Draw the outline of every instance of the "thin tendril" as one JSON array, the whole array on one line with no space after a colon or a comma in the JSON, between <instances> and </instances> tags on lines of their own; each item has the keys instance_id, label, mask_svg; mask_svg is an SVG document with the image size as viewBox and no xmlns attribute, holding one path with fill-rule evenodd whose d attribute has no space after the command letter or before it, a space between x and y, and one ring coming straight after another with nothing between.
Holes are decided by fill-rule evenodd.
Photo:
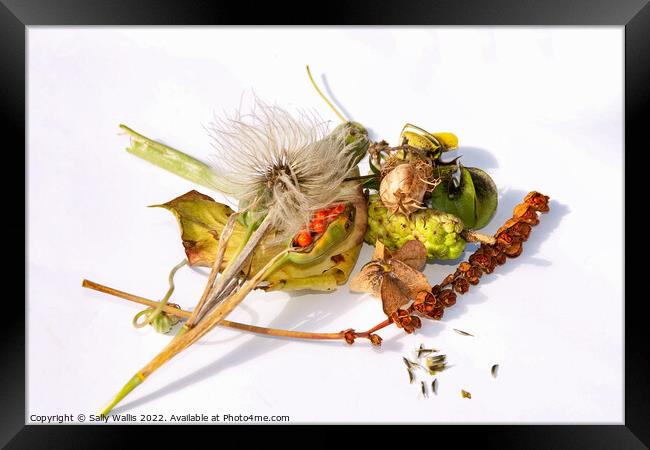
<instances>
[{"instance_id":1,"label":"thin tendril","mask_svg":"<svg viewBox=\"0 0 650 450\"><path fill-rule=\"evenodd\" d=\"M309 78L313 86L319 95L328 105L333 111L340 119L344 123L349 121L334 107L334 106L330 101L323 93L319 88L312 76L308 64L306 67Z\"/></svg>"},{"instance_id":2,"label":"thin tendril","mask_svg":"<svg viewBox=\"0 0 650 450\"><path fill-rule=\"evenodd\" d=\"M184 260L172 268L168 276L169 284L169 288L162 300L161 300L153 311L148 312L148 309L140 312L133 318L133 326L137 328L141 328L151 323L163 310L175 289L174 281L174 277L177 271L188 263L187 259ZM142 322L138 322L138 320L143 314L147 315L145 320Z\"/></svg>"}]
</instances>

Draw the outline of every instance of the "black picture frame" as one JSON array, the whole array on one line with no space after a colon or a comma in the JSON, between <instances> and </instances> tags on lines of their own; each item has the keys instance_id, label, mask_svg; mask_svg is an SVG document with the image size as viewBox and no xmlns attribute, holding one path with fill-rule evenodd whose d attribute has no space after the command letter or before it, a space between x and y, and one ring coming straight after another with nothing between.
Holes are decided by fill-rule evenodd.
<instances>
[{"instance_id":1,"label":"black picture frame","mask_svg":"<svg viewBox=\"0 0 650 450\"><path fill-rule=\"evenodd\" d=\"M244 20L251 24L267 24L274 19L283 24L388 25L418 24L423 25L616 25L625 27L625 172L632 157L628 149L646 153L645 129L650 101L650 7L647 0L543 0L482 0L371 2L311 5L290 8L272 2L255 4L230 2L141 0L137 2L121 0L0 0L0 90L2 101L0 122L9 146L4 148L5 163L14 168L3 192L15 198L16 186L13 176L21 165L26 168L26 27L37 25L234 25ZM636 269L627 264L625 271L625 323L625 423L621 425L564 425L436 426L435 436L454 436L455 444L473 442L492 448L645 448L650 444L650 379L647 328L641 295L631 299L628 281L637 281ZM0 340L2 368L0 372L0 445L10 448L55 448L125 446L144 429L140 426L103 426L87 425L47 426L25 425L25 304L20 304L17 296L6 296L4 303L4 339ZM26 219L22 225L14 203L8 238L16 249L4 250L12 255L22 251L26 257ZM340 444L333 435L308 427L290 427L297 442L314 438L310 433L318 433L319 444ZM385 436L386 431L369 430L363 434L367 446L375 438ZM29 275L25 270L22 291L26 300L26 280ZM634 195L625 177L625 193ZM630 236L631 223L625 221L626 236ZM273 433L278 427L264 427L264 433ZM175 426L174 431L189 430L188 426ZM29 207L26 194L23 219ZM18 266L11 256L8 263Z\"/></svg>"}]
</instances>

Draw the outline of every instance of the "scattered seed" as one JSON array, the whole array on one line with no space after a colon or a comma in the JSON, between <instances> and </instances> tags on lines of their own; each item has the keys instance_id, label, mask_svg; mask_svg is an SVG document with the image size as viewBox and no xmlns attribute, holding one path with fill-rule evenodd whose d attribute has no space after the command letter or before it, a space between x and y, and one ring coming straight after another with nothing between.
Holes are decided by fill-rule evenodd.
<instances>
[{"instance_id":1,"label":"scattered seed","mask_svg":"<svg viewBox=\"0 0 650 450\"><path fill-rule=\"evenodd\" d=\"M437 355L428 357L425 361L430 361L435 362L442 361L446 360L446 355L442 354L444 355Z\"/></svg>"},{"instance_id":2,"label":"scattered seed","mask_svg":"<svg viewBox=\"0 0 650 450\"><path fill-rule=\"evenodd\" d=\"M432 391L436 396L437 394L437 378L433 380L431 385L432 387Z\"/></svg>"},{"instance_id":3,"label":"scattered seed","mask_svg":"<svg viewBox=\"0 0 650 450\"><path fill-rule=\"evenodd\" d=\"M499 365L500 364L494 364L491 369L491 371L492 377L496 378L498 373Z\"/></svg>"},{"instance_id":4,"label":"scattered seed","mask_svg":"<svg viewBox=\"0 0 650 450\"><path fill-rule=\"evenodd\" d=\"M414 367L418 369L420 369L426 372L427 370L426 368L419 364L414 364Z\"/></svg>"},{"instance_id":5,"label":"scattered seed","mask_svg":"<svg viewBox=\"0 0 650 450\"><path fill-rule=\"evenodd\" d=\"M426 366L430 375L435 375L440 372L446 369L446 355L439 355L425 358L425 362Z\"/></svg>"},{"instance_id":6,"label":"scattered seed","mask_svg":"<svg viewBox=\"0 0 650 450\"><path fill-rule=\"evenodd\" d=\"M409 383L412 384L414 382L415 378L415 377L411 369L409 369L411 368L407 369L409 376Z\"/></svg>"},{"instance_id":7,"label":"scattered seed","mask_svg":"<svg viewBox=\"0 0 650 450\"><path fill-rule=\"evenodd\" d=\"M424 381L421 382L421 387L422 393L425 398L428 398L428 395L426 385Z\"/></svg>"},{"instance_id":8,"label":"scattered seed","mask_svg":"<svg viewBox=\"0 0 650 450\"><path fill-rule=\"evenodd\" d=\"M421 345L417 351L417 358L419 359L432 353L438 352L438 350L434 348L429 349L425 348L424 348L423 344L419 344Z\"/></svg>"},{"instance_id":9,"label":"scattered seed","mask_svg":"<svg viewBox=\"0 0 650 450\"><path fill-rule=\"evenodd\" d=\"M463 398L467 398L470 399L472 398L471 393L467 392L469 391L461 390L461 394Z\"/></svg>"},{"instance_id":10,"label":"scattered seed","mask_svg":"<svg viewBox=\"0 0 650 450\"><path fill-rule=\"evenodd\" d=\"M463 335L464 336L470 336L474 337L474 335L464 331L457 329L452 329L459 334Z\"/></svg>"},{"instance_id":11,"label":"scattered seed","mask_svg":"<svg viewBox=\"0 0 650 450\"><path fill-rule=\"evenodd\" d=\"M415 376L413 372L413 369L420 369L424 371L427 371L424 367L417 363L409 360L403 356L403 360L406 366L407 370L409 374L410 383L413 383Z\"/></svg>"}]
</instances>

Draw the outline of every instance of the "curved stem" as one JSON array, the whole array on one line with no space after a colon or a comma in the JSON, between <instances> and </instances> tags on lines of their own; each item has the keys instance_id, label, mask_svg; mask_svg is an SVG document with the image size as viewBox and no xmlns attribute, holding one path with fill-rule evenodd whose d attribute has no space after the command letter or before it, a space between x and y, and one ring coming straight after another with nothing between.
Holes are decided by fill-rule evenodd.
<instances>
[{"instance_id":1,"label":"curved stem","mask_svg":"<svg viewBox=\"0 0 650 450\"><path fill-rule=\"evenodd\" d=\"M251 290L264 278L269 267L285 254L286 250L279 253L273 258L258 272L252 278L242 285L240 289L227 297L206 314L194 327L181 334L176 335L162 351L136 373L101 411L100 414L106 414L138 385L164 364L196 342L218 324L241 303Z\"/></svg>"},{"instance_id":2,"label":"curved stem","mask_svg":"<svg viewBox=\"0 0 650 450\"><path fill-rule=\"evenodd\" d=\"M311 340L345 340L345 331L329 333L322 333L290 330L270 328L230 321L224 319L217 325L224 327L269 336ZM90 289L120 298L140 304L152 307L157 307L160 303L152 300L112 288L86 279L83 279L82 287ZM388 326L393 322L388 319L363 332L354 332L355 338L367 338L373 333ZM186 319L191 316L191 312L170 305L166 305L161 309L169 314L174 315L182 319Z\"/></svg>"},{"instance_id":3,"label":"curved stem","mask_svg":"<svg viewBox=\"0 0 650 450\"><path fill-rule=\"evenodd\" d=\"M388 326L393 323L390 319L388 319L376 325L367 331L365 332L355 333L355 336L359 338L367 338L373 333Z\"/></svg>"},{"instance_id":4,"label":"curved stem","mask_svg":"<svg viewBox=\"0 0 650 450\"><path fill-rule=\"evenodd\" d=\"M162 300L156 305L154 310L147 314L146 319L142 322L137 322L142 313L145 313L146 310L136 315L133 320L133 325L137 328L141 328L151 323L162 311L167 304L169 299L175 290L174 277L177 271L189 262L185 258L182 262L173 267L169 274L168 280L169 282L169 288Z\"/></svg>"},{"instance_id":5,"label":"curved stem","mask_svg":"<svg viewBox=\"0 0 650 450\"><path fill-rule=\"evenodd\" d=\"M279 329L270 328L235 322L226 320L222 320L218 325L225 327L258 334L271 336L315 340L335 340L344 338L344 332L332 333L317 333ZM91 289L140 304L152 307L158 306L161 303L131 294L88 280L84 279L82 285L83 287ZM171 314L183 319L188 319L192 313L170 305L166 305L161 309L169 314Z\"/></svg>"},{"instance_id":6,"label":"curved stem","mask_svg":"<svg viewBox=\"0 0 650 450\"><path fill-rule=\"evenodd\" d=\"M310 70L307 64L306 68L309 78L313 86L319 95L328 105L339 118L342 122L347 123L348 121L334 106L330 101L323 93L319 88L313 78Z\"/></svg>"}]
</instances>

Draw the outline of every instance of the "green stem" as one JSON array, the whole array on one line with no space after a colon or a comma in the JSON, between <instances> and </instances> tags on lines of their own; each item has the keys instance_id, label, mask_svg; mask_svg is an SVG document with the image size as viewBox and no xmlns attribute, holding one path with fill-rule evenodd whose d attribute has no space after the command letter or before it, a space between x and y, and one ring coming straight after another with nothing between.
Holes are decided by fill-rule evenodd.
<instances>
[{"instance_id":1,"label":"green stem","mask_svg":"<svg viewBox=\"0 0 650 450\"><path fill-rule=\"evenodd\" d=\"M137 328L141 328L149 324L163 311L175 289L174 280L174 276L179 269L187 264L187 259L184 259L181 263L177 264L170 272L168 278L169 286L168 290L162 300L161 300L153 311L144 310L136 315L133 320L133 325ZM147 314L146 319L142 322L138 322L139 317L143 314Z\"/></svg>"},{"instance_id":2,"label":"green stem","mask_svg":"<svg viewBox=\"0 0 650 450\"><path fill-rule=\"evenodd\" d=\"M272 266L270 266L266 273L265 277L267 277L271 275L284 266L290 259L290 254L286 253L283 257L279 258Z\"/></svg>"},{"instance_id":3,"label":"green stem","mask_svg":"<svg viewBox=\"0 0 650 450\"><path fill-rule=\"evenodd\" d=\"M314 88L322 99L324 100L333 111L339 118L342 122L347 123L348 121L334 106L330 101L323 93L318 86L313 78L310 70L307 64L306 68L309 78Z\"/></svg>"},{"instance_id":4,"label":"green stem","mask_svg":"<svg viewBox=\"0 0 650 450\"><path fill-rule=\"evenodd\" d=\"M279 253L237 291L230 295L206 315L205 319L199 321L196 326L177 336L156 356L146 365L136 373L101 411L100 413L105 415L137 386L165 363L197 341L208 332L222 321L247 295L267 274L269 268L286 254L287 250Z\"/></svg>"},{"instance_id":5,"label":"green stem","mask_svg":"<svg viewBox=\"0 0 650 450\"><path fill-rule=\"evenodd\" d=\"M121 124L118 126L131 137L131 142L130 146L126 148L128 152L145 160L174 174L195 183L213 190L222 190L223 186L216 177L212 169L205 163L182 152L148 138L136 132L125 125Z\"/></svg>"},{"instance_id":6,"label":"green stem","mask_svg":"<svg viewBox=\"0 0 650 450\"><path fill-rule=\"evenodd\" d=\"M101 415L106 415L127 395L144 380L137 374L131 378L115 396L111 401L105 405L99 413Z\"/></svg>"},{"instance_id":7,"label":"green stem","mask_svg":"<svg viewBox=\"0 0 650 450\"><path fill-rule=\"evenodd\" d=\"M349 181L364 180L368 179L377 178L380 176L377 174L370 174L368 175L358 176L346 178L345 177L344 181Z\"/></svg>"}]
</instances>

